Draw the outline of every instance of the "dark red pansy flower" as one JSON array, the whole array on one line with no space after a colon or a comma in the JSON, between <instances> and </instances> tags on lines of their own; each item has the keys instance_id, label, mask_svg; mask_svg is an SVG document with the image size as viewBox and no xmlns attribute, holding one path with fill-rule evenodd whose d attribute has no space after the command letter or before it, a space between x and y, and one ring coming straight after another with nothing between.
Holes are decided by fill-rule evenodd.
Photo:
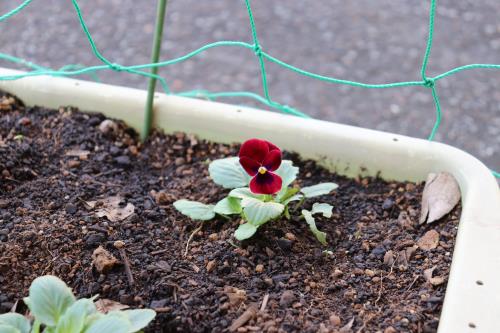
<instances>
[{"instance_id":1,"label":"dark red pansy flower","mask_svg":"<svg viewBox=\"0 0 500 333\"><path fill-rule=\"evenodd\" d=\"M240 148L239 157L240 164L249 175L253 177L250 182L250 189L253 193L260 194L275 194L281 189L282 183L281 177L273 172L279 168L282 158L281 150L276 146L268 141L257 139L251 139L244 142Z\"/></svg>"}]
</instances>

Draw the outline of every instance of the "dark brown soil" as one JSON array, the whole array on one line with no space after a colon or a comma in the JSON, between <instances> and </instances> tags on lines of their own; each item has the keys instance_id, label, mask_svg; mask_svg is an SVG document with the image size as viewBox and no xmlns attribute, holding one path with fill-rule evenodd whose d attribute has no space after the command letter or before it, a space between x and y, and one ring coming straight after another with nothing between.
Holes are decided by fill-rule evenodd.
<instances>
[{"instance_id":1,"label":"dark brown soil","mask_svg":"<svg viewBox=\"0 0 500 333\"><path fill-rule=\"evenodd\" d=\"M436 332L451 261L459 213L459 208L437 223L420 227L417 223L422 184L386 182L378 178L348 179L329 172L310 161L302 161L297 155L287 154L300 168L298 185L309 185L326 181L336 181L340 186L334 193L316 200L334 205L334 218L317 218L319 228L328 234L329 246L325 249L317 242L301 219L275 221L264 226L253 239L242 244L231 237L239 221L220 218L206 223L193 239L188 256L183 256L188 236L199 225L178 213L172 206L173 201L183 198L210 203L222 198L228 192L213 184L208 176L207 161L237 154L238 146L209 143L184 134L170 135L155 133L145 145L140 144L134 131L117 122L119 128L104 135L98 127L105 118L101 115L81 113L71 108L62 108L57 111L40 108L26 108L12 98L1 95L0 107L0 312L8 311L16 301L25 296L32 280L40 275L54 274L66 281L79 296L99 295L135 307L153 307L159 314L147 332L225 332L241 316L250 318L237 332ZM113 222L106 217L98 217L86 203L116 195L134 206L135 212L125 220ZM122 262L105 274L99 274L92 264L92 252L101 245ZM430 250L416 248L417 241L432 228L439 234L439 246ZM122 240L134 283L127 276L123 259L114 243ZM424 271L435 266L433 284L424 277ZM264 309L259 311L264 299L268 299Z\"/></svg>"}]
</instances>

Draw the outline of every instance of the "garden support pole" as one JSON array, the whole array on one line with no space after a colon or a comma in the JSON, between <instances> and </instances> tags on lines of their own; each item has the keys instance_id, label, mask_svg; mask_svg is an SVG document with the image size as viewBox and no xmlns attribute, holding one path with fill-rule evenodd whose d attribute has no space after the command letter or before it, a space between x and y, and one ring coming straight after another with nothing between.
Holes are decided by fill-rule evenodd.
<instances>
[{"instance_id":1,"label":"garden support pole","mask_svg":"<svg viewBox=\"0 0 500 333\"><path fill-rule=\"evenodd\" d=\"M151 63L156 63L159 61L165 16L168 0L158 0L157 12L153 45L151 59ZM149 134L152 126L153 110L154 96L155 92L156 82L157 81L155 77L150 77L148 84L148 88L145 112L143 129L141 133L141 139L145 140ZM156 75L158 71L158 67L151 67L151 74Z\"/></svg>"}]
</instances>

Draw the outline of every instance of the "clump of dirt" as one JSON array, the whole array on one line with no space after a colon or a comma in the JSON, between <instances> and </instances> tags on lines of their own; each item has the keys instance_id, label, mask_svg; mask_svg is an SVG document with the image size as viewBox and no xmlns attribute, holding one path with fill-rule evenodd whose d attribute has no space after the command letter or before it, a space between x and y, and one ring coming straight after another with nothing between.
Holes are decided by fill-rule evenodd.
<instances>
[{"instance_id":1,"label":"clump of dirt","mask_svg":"<svg viewBox=\"0 0 500 333\"><path fill-rule=\"evenodd\" d=\"M220 218L205 223L192 241L188 255L183 256L187 238L198 225L175 210L171 203L182 198L212 203L225 196L227 191L215 185L208 176L208 161L238 154L238 145L224 145L206 141L181 133L169 135L156 132L142 145L135 132L118 121L107 122L103 115L82 113L72 108L53 110L26 106L10 95L0 93L0 312L6 312L27 293L31 281L40 275L51 274L59 276L81 297L96 295L131 306L153 308L159 313L147 332L225 332L231 330L241 332L376 332L436 332L450 267L460 208L456 208L442 220L431 225L418 226L422 184L390 182L375 178L348 179L325 170L314 162L286 153L300 169L298 185L305 186L327 181L340 184L336 191L317 200L334 206L332 219L317 217L318 228L327 233L328 247L321 247L301 218L284 219L266 224L251 241L237 243L232 236L239 221ZM92 254L99 246L119 262L100 272L93 264Z\"/></svg>"}]
</instances>

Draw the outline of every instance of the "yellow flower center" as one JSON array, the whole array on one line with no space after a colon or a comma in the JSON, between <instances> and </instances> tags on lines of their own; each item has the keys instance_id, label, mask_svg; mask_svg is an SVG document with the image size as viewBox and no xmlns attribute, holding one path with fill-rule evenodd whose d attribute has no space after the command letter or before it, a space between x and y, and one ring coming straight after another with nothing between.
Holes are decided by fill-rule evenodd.
<instances>
[{"instance_id":1,"label":"yellow flower center","mask_svg":"<svg viewBox=\"0 0 500 333\"><path fill-rule=\"evenodd\" d=\"M264 166L260 166L262 167L259 167L258 171L260 174L264 174L268 171L267 170Z\"/></svg>"}]
</instances>

